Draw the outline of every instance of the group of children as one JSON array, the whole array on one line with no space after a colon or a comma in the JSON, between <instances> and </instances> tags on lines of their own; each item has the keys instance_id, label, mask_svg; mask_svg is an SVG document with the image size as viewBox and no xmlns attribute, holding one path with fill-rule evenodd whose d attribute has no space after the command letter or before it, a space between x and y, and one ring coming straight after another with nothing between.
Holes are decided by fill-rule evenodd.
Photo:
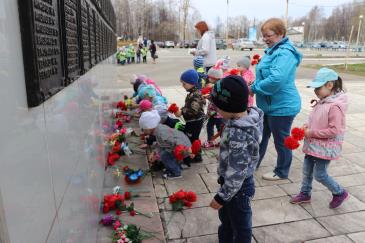
<instances>
[{"instance_id":1,"label":"group of children","mask_svg":"<svg viewBox=\"0 0 365 243\"><path fill-rule=\"evenodd\" d=\"M147 47L142 44L139 44L136 49L133 44L129 44L131 45L124 46L118 49L116 55L117 63L122 65L134 63L141 63L141 58L142 56L142 61L143 63L147 63L147 55L149 50L148 47Z\"/></svg>"},{"instance_id":2,"label":"group of children","mask_svg":"<svg viewBox=\"0 0 365 243\"><path fill-rule=\"evenodd\" d=\"M177 161L172 150L179 144L189 147L198 138L207 117L207 130L208 140L203 144L203 148L219 147L218 168L218 182L221 186L209 205L215 209L219 209L219 217L222 223L218 230L219 242L251 242L252 232L252 221L251 200L255 192L254 181L254 175L259 158L259 147L262 136L264 114L259 108L255 107L250 87L255 80L254 76L250 69L250 59L245 57L238 61L235 71L229 70L229 57L222 59L206 73L202 65L201 57L195 57L193 63L195 68L184 71L180 77L180 81L187 94L184 106L173 114L168 112L167 101L162 95L161 91L155 83L144 76L137 77L132 81L135 92L135 101L140 104L141 116L138 122L144 134L154 137L150 145L155 142L157 150L149 156L149 162L162 161L165 168L163 175L165 179L181 178L181 171L184 165L190 166L190 163L201 162L202 158L200 154L195 155L189 152L183 162ZM340 156L345 128L345 115L347 108L347 97L342 88L342 80L332 69L322 68L308 87L314 88L314 92L319 99L316 103L307 123L303 126L305 138L303 150L305 154L302 186L299 194L291 198L290 202L297 204L310 202L313 177L329 189L333 193L333 198L329 205L330 208L338 208L350 195L332 178L328 175L327 170L331 160L336 159ZM181 116L185 122L185 128L181 130L175 128ZM217 137L221 138L219 144L214 141ZM203 93L204 89L208 89L209 93ZM207 113L205 113L205 107L208 102ZM214 126L218 131L214 136Z\"/></svg>"}]
</instances>

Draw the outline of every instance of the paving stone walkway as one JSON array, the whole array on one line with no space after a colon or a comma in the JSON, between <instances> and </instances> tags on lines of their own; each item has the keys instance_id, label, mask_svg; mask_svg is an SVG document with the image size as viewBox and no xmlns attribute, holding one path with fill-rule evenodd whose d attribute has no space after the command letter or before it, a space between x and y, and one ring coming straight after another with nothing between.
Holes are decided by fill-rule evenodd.
<instances>
[{"instance_id":1,"label":"paving stone walkway","mask_svg":"<svg viewBox=\"0 0 365 243\"><path fill-rule=\"evenodd\" d=\"M329 173L351 193L350 199L339 208L335 210L328 209L328 204L332 197L330 192L320 184L315 181L311 204L301 206L289 204L290 196L297 193L300 188L303 154L300 149L295 151L293 162L288 180L272 182L261 179L262 174L272 170L276 164L275 149L271 143L261 167L255 174L256 188L256 194L252 203L253 213L253 242L263 243L288 242L344 243L351 242L361 243L365 242L365 118L364 108L365 98L365 84L358 82L347 82L346 86L350 99L350 105L347 117L347 130L343 152L343 156L340 160L331 162ZM202 243L217 243L217 230L219 223L217 212L208 206L218 187L216 170L217 162L214 155L219 152L214 150L204 155L204 160L202 164L193 164L191 168L183 171L183 179L175 180L162 180L157 172L153 178L154 187L161 214L167 241L173 243L197 242ZM188 190L192 190L198 193L198 201L191 209L187 209L181 212L172 212L170 206L165 200L167 196L182 188ZM305 88L306 80L299 80L298 83L303 101L303 110L295 119L294 126L302 125L310 111L309 101L314 97L313 91ZM164 88L164 93L169 100L174 100L179 104L183 104L185 92L179 87Z\"/></svg>"},{"instance_id":2,"label":"paving stone walkway","mask_svg":"<svg viewBox=\"0 0 365 243\"><path fill-rule=\"evenodd\" d=\"M266 181L261 179L262 174L272 170L276 162L275 150L271 142L267 153L260 169L255 173L256 191L255 197L252 203L253 213L253 242L262 243L310 242L315 243L361 243L365 242L365 111L365 83L358 81L345 82L350 99L350 106L347 115L347 129L343 152L343 156L340 160L331 162L329 173L350 192L351 196L339 209L332 210L327 207L332 195L320 183L314 182L313 194L311 204L301 206L289 204L290 196L297 193L300 188L303 154L300 149L295 151L289 179L275 182ZM159 232L156 238L145 242L194 243L217 243L217 230L219 225L218 212L208 207L211 200L218 188L216 170L217 166L216 155L218 150L211 150L203 155L204 161L200 164L193 164L191 168L184 170L182 179L174 180L162 180L161 173L156 172L146 177L142 183L132 189L138 191L149 191L145 195L136 201L136 209L153 212L154 216L151 220L143 217L126 217L127 222L135 222L147 230ZM198 194L198 202L190 209L186 209L181 212L173 212L167 201L167 196L180 189L191 190ZM303 106L302 111L295 119L294 126L301 126L306 119L310 111L309 101L314 97L313 91L305 88L306 80L298 80ZM164 94L168 100L173 101L180 105L184 102L185 92L180 86L163 88ZM137 164L144 168L148 167L142 150L132 160L121 161L125 164ZM127 186L121 182L115 182L106 170L105 193L109 193L115 185ZM110 231L105 228L100 228L98 242L110 242ZM204 130L202 137L206 135Z\"/></svg>"}]
</instances>

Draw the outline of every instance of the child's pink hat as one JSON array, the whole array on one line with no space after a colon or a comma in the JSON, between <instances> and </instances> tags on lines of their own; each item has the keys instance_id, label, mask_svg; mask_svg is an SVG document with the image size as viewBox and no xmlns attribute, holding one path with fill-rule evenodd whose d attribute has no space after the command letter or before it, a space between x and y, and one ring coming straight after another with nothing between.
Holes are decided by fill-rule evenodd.
<instances>
[{"instance_id":1,"label":"child's pink hat","mask_svg":"<svg viewBox=\"0 0 365 243\"><path fill-rule=\"evenodd\" d=\"M143 100L139 103L139 107L141 111L146 111L152 108L152 102L148 100Z\"/></svg>"}]
</instances>

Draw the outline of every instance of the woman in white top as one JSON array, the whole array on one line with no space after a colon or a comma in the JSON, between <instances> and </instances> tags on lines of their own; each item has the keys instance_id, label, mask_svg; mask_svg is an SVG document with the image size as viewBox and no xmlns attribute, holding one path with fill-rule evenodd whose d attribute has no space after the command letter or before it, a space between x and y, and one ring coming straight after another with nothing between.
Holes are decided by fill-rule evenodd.
<instances>
[{"instance_id":1,"label":"woman in white top","mask_svg":"<svg viewBox=\"0 0 365 243\"><path fill-rule=\"evenodd\" d=\"M196 50L192 52L193 55L198 56L203 56L204 58L204 66L206 70L206 72L213 66L214 66L217 61L215 36L214 32L209 30L207 23L204 21L199 21L195 26L195 27L201 36L202 36L198 43Z\"/></svg>"}]
</instances>

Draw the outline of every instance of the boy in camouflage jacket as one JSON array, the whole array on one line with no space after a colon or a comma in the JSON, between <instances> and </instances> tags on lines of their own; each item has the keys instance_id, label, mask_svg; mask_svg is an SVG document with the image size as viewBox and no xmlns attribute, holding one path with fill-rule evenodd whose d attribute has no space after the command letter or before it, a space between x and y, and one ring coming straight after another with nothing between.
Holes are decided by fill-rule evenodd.
<instances>
[{"instance_id":1,"label":"boy in camouflage jacket","mask_svg":"<svg viewBox=\"0 0 365 243\"><path fill-rule=\"evenodd\" d=\"M230 75L224 78L216 83L211 93L211 99L218 109L218 111L226 121L221 140L219 156L218 182L221 186L217 193L212 200L210 206L215 209L219 209L219 216L221 223L218 230L219 243L233 242L238 243L250 243L252 235L252 218L251 201L255 191L253 175L259 159L259 145L262 137L263 123L263 113L259 108L253 107L247 111L248 98L249 94L248 87L242 77Z\"/></svg>"},{"instance_id":2,"label":"boy in camouflage jacket","mask_svg":"<svg viewBox=\"0 0 365 243\"><path fill-rule=\"evenodd\" d=\"M198 88L198 83L199 77L197 72L193 69L189 69L182 74L180 78L182 85L188 93L188 94L185 100L185 105L181 108L181 112L176 113L177 117L182 115L186 123L185 128L185 133L189 138L192 143L199 138L200 133L203 125L205 116L204 109L206 102L202 96ZM202 162L201 153L195 156L192 162Z\"/></svg>"}]
</instances>

